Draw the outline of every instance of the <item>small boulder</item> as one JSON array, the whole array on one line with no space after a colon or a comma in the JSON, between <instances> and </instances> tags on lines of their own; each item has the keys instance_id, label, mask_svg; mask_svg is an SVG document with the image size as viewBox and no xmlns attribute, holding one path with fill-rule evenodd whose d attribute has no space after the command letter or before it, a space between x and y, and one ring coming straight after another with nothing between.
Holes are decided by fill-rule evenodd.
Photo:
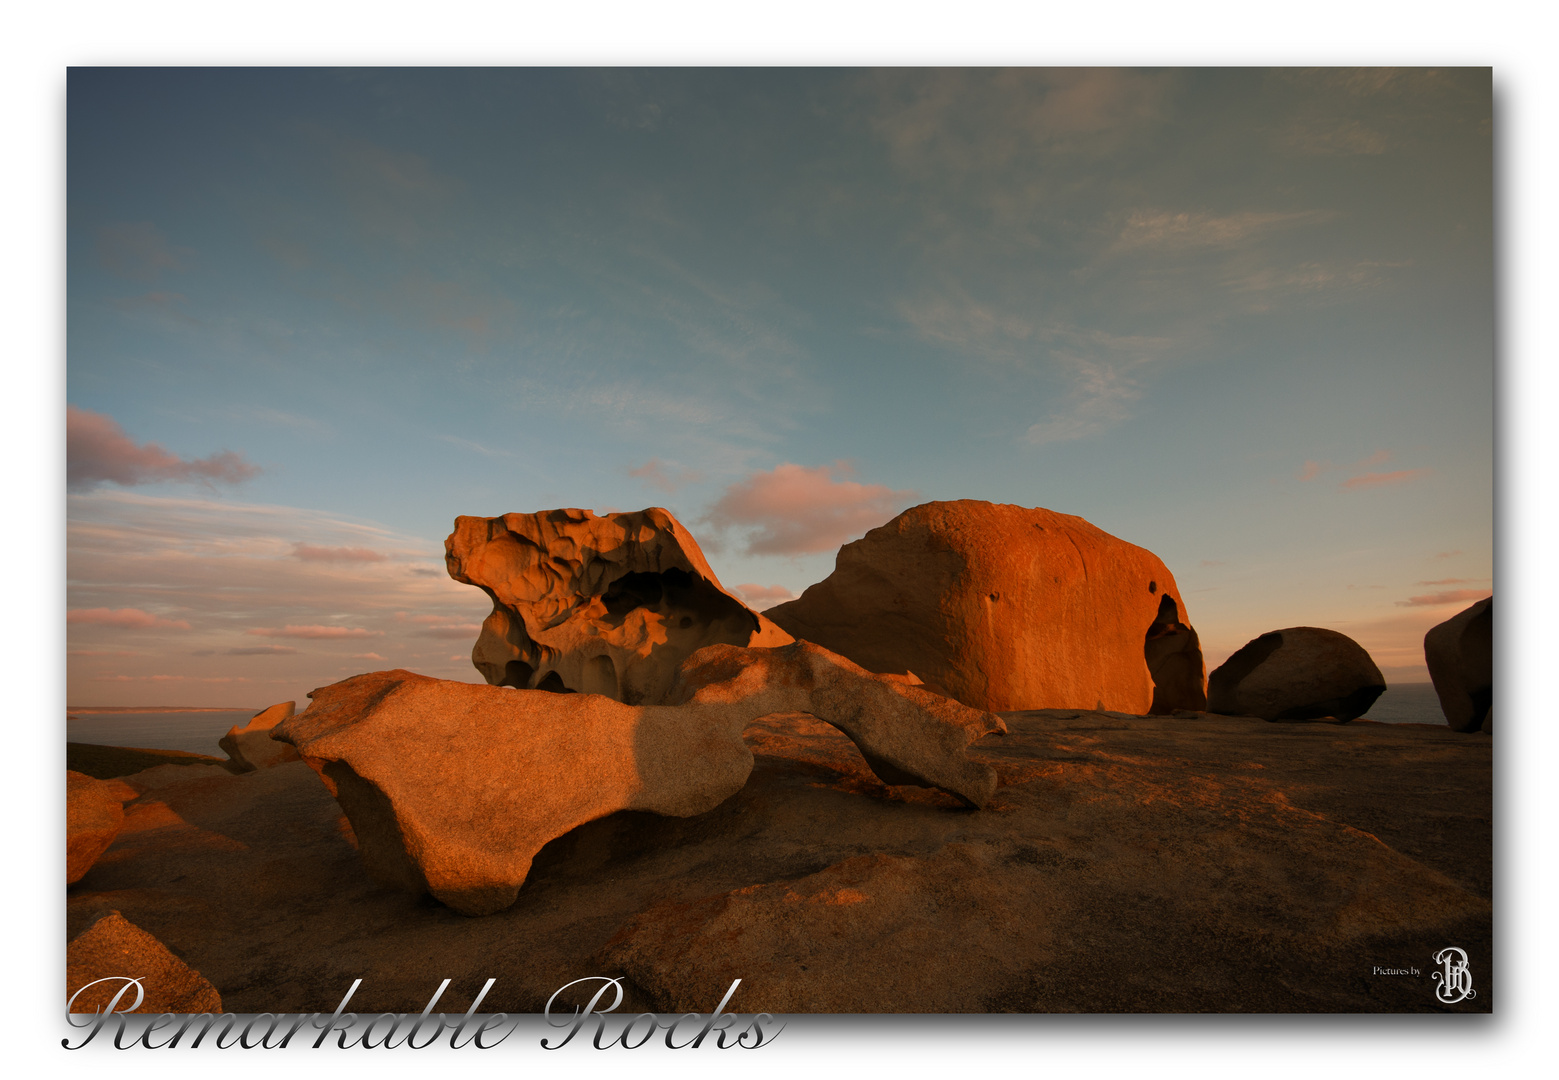
<instances>
[{"instance_id":1,"label":"small boulder","mask_svg":"<svg viewBox=\"0 0 1559 1080\"><path fill-rule=\"evenodd\" d=\"M1049 708L1099 709L1138 714L1205 708L1204 669L1199 643L1171 572L1153 553L1116 538L1081 518L1044 509L964 500L918 505L839 550L834 573L793 600L764 612L782 630L842 655L871 672L915 675L927 685L979 710L1001 711Z\"/></svg>"},{"instance_id":2,"label":"small boulder","mask_svg":"<svg viewBox=\"0 0 1559 1080\"><path fill-rule=\"evenodd\" d=\"M565 692L597 693L630 705L658 705L672 684L681 660L710 644L762 647L789 644L791 636L723 589L692 535L664 508L598 516L585 509L564 509L489 518L459 516L445 544L447 571L455 580L481 588L494 602L472 652L472 663L489 684Z\"/></svg>"},{"instance_id":3,"label":"small boulder","mask_svg":"<svg viewBox=\"0 0 1559 1080\"><path fill-rule=\"evenodd\" d=\"M67 885L72 884L81 879L113 842L125 822L122 803L138 796L138 792L122 781L96 779L77 772L67 771Z\"/></svg>"},{"instance_id":4,"label":"small boulder","mask_svg":"<svg viewBox=\"0 0 1559 1080\"><path fill-rule=\"evenodd\" d=\"M1493 635L1492 597L1478 602L1427 632L1424 643L1426 664L1449 727L1460 732L1492 731Z\"/></svg>"},{"instance_id":5,"label":"small boulder","mask_svg":"<svg viewBox=\"0 0 1559 1080\"><path fill-rule=\"evenodd\" d=\"M1247 643L1208 677L1208 710L1218 714L1259 717L1269 721L1299 721L1331 718L1346 722L1363 715L1386 688L1385 679L1365 649L1340 632L1312 627L1294 627L1263 634Z\"/></svg>"},{"instance_id":6,"label":"small boulder","mask_svg":"<svg viewBox=\"0 0 1559 1080\"><path fill-rule=\"evenodd\" d=\"M243 773L298 760L298 754L292 746L271 738L271 733L277 724L295 714L295 703L287 701L272 706L257 714L244 727L234 726L218 742L233 764L233 772Z\"/></svg>"},{"instance_id":7,"label":"small boulder","mask_svg":"<svg viewBox=\"0 0 1559 1080\"><path fill-rule=\"evenodd\" d=\"M222 1001L215 987L171 952L160 940L126 920L118 911L109 911L67 945L67 980L68 1010L73 1013L102 1012L121 990L125 991L114 1011L147 1014L222 1014ZM128 1008L137 999L135 986L127 986L126 979L139 979L143 997L138 1007Z\"/></svg>"}]
</instances>

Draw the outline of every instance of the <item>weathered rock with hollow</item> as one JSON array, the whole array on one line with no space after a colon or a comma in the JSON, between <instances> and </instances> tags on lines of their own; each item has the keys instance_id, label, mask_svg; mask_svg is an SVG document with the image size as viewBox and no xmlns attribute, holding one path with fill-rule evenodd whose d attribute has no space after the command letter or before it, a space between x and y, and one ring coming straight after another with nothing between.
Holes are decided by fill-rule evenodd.
<instances>
[{"instance_id":1,"label":"weathered rock with hollow","mask_svg":"<svg viewBox=\"0 0 1559 1080\"><path fill-rule=\"evenodd\" d=\"M242 727L234 726L219 741L219 745L233 763L233 772L246 772L275 766L285 762L299 760L296 750L288 744L272 739L271 734L275 726L295 714L295 702L286 701L263 710Z\"/></svg>"},{"instance_id":2,"label":"weathered rock with hollow","mask_svg":"<svg viewBox=\"0 0 1559 1080\"><path fill-rule=\"evenodd\" d=\"M741 727L763 715L803 711L834 725L850 737L877 776L888 784L907 784L942 789L972 808L984 807L994 792L997 780L993 770L970 760L965 752L970 743L990 733L1007 731L1002 719L890 676L876 675L813 643L803 641L770 650L711 645L685 660L668 702L727 715Z\"/></svg>"},{"instance_id":3,"label":"weathered rock with hollow","mask_svg":"<svg viewBox=\"0 0 1559 1080\"><path fill-rule=\"evenodd\" d=\"M664 508L597 516L587 510L565 509L488 518L459 516L445 544L447 571L455 580L481 588L494 601L472 653L472 662L488 683L522 688L597 693L631 705L658 705L674 680L679 662L709 644L766 647L790 643L792 637L723 589L691 534Z\"/></svg>"},{"instance_id":4,"label":"weathered rock with hollow","mask_svg":"<svg viewBox=\"0 0 1559 1080\"><path fill-rule=\"evenodd\" d=\"M1459 732L1492 731L1493 636L1492 596L1478 602L1426 632L1424 645L1426 664L1449 727Z\"/></svg>"},{"instance_id":5,"label":"weathered rock with hollow","mask_svg":"<svg viewBox=\"0 0 1559 1080\"><path fill-rule=\"evenodd\" d=\"M1138 714L1205 707L1203 659L1172 574L1153 553L1113 537L1083 519L1042 509L963 500L917 505L839 551L834 572L796 600L768 609L765 614L789 634L821 645L876 673L914 673L927 685L976 708L995 711L1044 707L1105 709Z\"/></svg>"},{"instance_id":6,"label":"weathered rock with hollow","mask_svg":"<svg viewBox=\"0 0 1559 1080\"><path fill-rule=\"evenodd\" d=\"M1257 717L1270 721L1299 721L1331 718L1346 722L1363 715L1386 688L1386 681L1366 650L1346 635L1326 628L1292 627L1261 635L1246 644L1208 677L1208 710L1218 714Z\"/></svg>"},{"instance_id":7,"label":"weathered rock with hollow","mask_svg":"<svg viewBox=\"0 0 1559 1080\"><path fill-rule=\"evenodd\" d=\"M113 910L101 916L67 946L67 1003L72 1014L102 1012L119 992L126 991L114 1011L146 1014L181 1013L220 1015L223 1009L219 993L211 983L173 954L163 943ZM136 988L127 984L126 979L139 979L142 998L138 1006L131 1007L136 1000Z\"/></svg>"},{"instance_id":8,"label":"weathered rock with hollow","mask_svg":"<svg viewBox=\"0 0 1559 1080\"><path fill-rule=\"evenodd\" d=\"M67 770L67 885L79 881L115 839L124 823L123 802L137 795L121 781L101 780Z\"/></svg>"}]
</instances>

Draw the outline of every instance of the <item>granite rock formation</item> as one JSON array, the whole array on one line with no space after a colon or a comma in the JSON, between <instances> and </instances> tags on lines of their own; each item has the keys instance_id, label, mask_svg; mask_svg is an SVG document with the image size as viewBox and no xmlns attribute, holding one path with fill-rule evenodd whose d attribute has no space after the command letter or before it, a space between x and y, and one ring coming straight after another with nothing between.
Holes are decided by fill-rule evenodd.
<instances>
[{"instance_id":1,"label":"granite rock formation","mask_svg":"<svg viewBox=\"0 0 1559 1080\"><path fill-rule=\"evenodd\" d=\"M1269 721L1299 721L1331 718L1346 722L1363 715L1386 688L1386 681L1366 650L1347 636L1332 630L1310 627L1292 627L1259 635L1229 657L1208 679L1208 710L1218 714L1259 717Z\"/></svg>"},{"instance_id":2,"label":"granite rock formation","mask_svg":"<svg viewBox=\"0 0 1559 1080\"><path fill-rule=\"evenodd\" d=\"M601 694L629 705L657 705L671 686L681 660L710 644L764 647L788 644L793 638L723 589L691 534L664 508L598 517L587 510L567 509L489 518L459 516L445 544L447 571L455 580L481 588L494 601L472 653L473 664L490 685Z\"/></svg>"},{"instance_id":3,"label":"granite rock formation","mask_svg":"<svg viewBox=\"0 0 1559 1080\"><path fill-rule=\"evenodd\" d=\"M242 727L234 726L218 742L233 764L232 772L245 772L273 766L298 759L295 749L289 745L271 738L271 733L277 724L295 714L295 702L287 701L272 706L259 713Z\"/></svg>"},{"instance_id":4,"label":"granite rock formation","mask_svg":"<svg viewBox=\"0 0 1559 1080\"><path fill-rule=\"evenodd\" d=\"M220 1015L223 1011L221 997L211 983L177 957L158 939L125 919L117 910L109 910L71 941L67 948L67 999L72 1013L102 1012L126 985L125 978L139 978L143 997L138 1007L128 1007L135 1001L136 989L131 985L114 1011L145 1014L182 1013Z\"/></svg>"},{"instance_id":5,"label":"granite rock formation","mask_svg":"<svg viewBox=\"0 0 1559 1080\"><path fill-rule=\"evenodd\" d=\"M124 822L122 803L140 794L122 781L96 779L77 772L67 771L67 885L72 884L81 879L116 838Z\"/></svg>"},{"instance_id":6,"label":"granite rock formation","mask_svg":"<svg viewBox=\"0 0 1559 1080\"><path fill-rule=\"evenodd\" d=\"M1045 510L966 500L920 504L839 550L834 573L793 600L765 612L784 631L838 653L875 673L913 673L927 686L975 708L995 711L1043 707L1104 709L1139 714L1204 708L1203 663L1196 632L1188 625L1185 604L1167 567L1152 553L1111 536L1081 518Z\"/></svg>"},{"instance_id":7,"label":"granite rock formation","mask_svg":"<svg viewBox=\"0 0 1559 1080\"><path fill-rule=\"evenodd\" d=\"M484 916L511 906L537 851L547 842L590 820L626 809L689 817L712 809L743 787L753 762L740 736L741 725L711 713L661 707L633 707L595 693L570 696L446 681L396 670L362 675L314 691L310 708L278 726L275 736L296 746L303 760L316 770L349 818L369 876L415 893L427 892L462 914Z\"/></svg>"},{"instance_id":8,"label":"granite rock formation","mask_svg":"<svg viewBox=\"0 0 1559 1080\"><path fill-rule=\"evenodd\" d=\"M756 764L741 792L694 819L624 811L583 825L543 847L512 908L475 921L366 877L342 808L304 763L167 784L128 804L121 836L67 899L66 941L108 905L159 939L220 989L224 1007L237 1013L332 1013L352 980L363 980L349 1007L360 1015L420 1011L444 978L453 979L437 1008L458 1016L494 977L481 1012L538 1013L558 988L583 976L622 975L628 996L607 1034L638 1011L709 1013L735 976L743 979L728 1012L1389 1013L1497 1012L1505 979L1492 944L1492 740L1469 738L1442 724L1272 724L1233 716L1135 717L1114 712L1006 713L1007 735L978 740L966 752L1000 776L996 796L977 814L941 791L882 784L843 732L805 715L761 717L743 735ZM1478 997L1448 1007L1436 1001L1426 959L1450 941L1469 953ZM1370 977L1370 965L1425 969L1419 979Z\"/></svg>"},{"instance_id":9,"label":"granite rock formation","mask_svg":"<svg viewBox=\"0 0 1559 1080\"><path fill-rule=\"evenodd\" d=\"M346 812L371 877L413 892L427 892L465 915L488 915L511 905L542 845L590 820L626 809L682 817L706 813L742 788L753 765L741 732L754 719L781 710L807 710L829 721L852 737L883 782L941 788L967 806L982 806L996 789L995 772L966 758L965 747L987 732L1006 730L1000 719L890 678L872 675L812 644L794 643L778 649L705 648L686 661L676 687L677 705L632 707L595 694L562 695L437 680L400 670L361 675L313 692L311 708L274 729L320 776Z\"/></svg>"},{"instance_id":10,"label":"granite rock formation","mask_svg":"<svg viewBox=\"0 0 1559 1080\"><path fill-rule=\"evenodd\" d=\"M1493 639L1492 597L1478 602L1427 632L1424 645L1426 664L1449 727L1459 732L1492 731Z\"/></svg>"},{"instance_id":11,"label":"granite rock formation","mask_svg":"<svg viewBox=\"0 0 1559 1080\"><path fill-rule=\"evenodd\" d=\"M984 735L1007 731L1000 718L889 676L875 675L813 643L803 641L772 649L742 649L730 646L711 646L696 653L683 664L668 703L728 716L738 730L765 714L803 712L830 723L851 738L874 773L886 784L934 787L946 792L973 809L984 806L996 791L996 772L967 758L966 747Z\"/></svg>"}]
</instances>

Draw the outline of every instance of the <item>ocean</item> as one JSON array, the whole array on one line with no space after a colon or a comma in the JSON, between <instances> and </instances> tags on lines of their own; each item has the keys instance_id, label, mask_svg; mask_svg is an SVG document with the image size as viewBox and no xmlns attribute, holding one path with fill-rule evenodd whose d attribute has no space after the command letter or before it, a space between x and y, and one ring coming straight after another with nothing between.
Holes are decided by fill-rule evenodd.
<instances>
[{"instance_id":1,"label":"ocean","mask_svg":"<svg viewBox=\"0 0 1559 1080\"><path fill-rule=\"evenodd\" d=\"M246 709L201 711L67 713L66 741L146 749L175 750L204 754L221 758L226 757L217 742L231 727L245 725L259 711Z\"/></svg>"},{"instance_id":2,"label":"ocean","mask_svg":"<svg viewBox=\"0 0 1559 1080\"><path fill-rule=\"evenodd\" d=\"M1445 726L1447 722L1431 682L1390 685L1363 718L1384 723L1418 723Z\"/></svg>"}]
</instances>

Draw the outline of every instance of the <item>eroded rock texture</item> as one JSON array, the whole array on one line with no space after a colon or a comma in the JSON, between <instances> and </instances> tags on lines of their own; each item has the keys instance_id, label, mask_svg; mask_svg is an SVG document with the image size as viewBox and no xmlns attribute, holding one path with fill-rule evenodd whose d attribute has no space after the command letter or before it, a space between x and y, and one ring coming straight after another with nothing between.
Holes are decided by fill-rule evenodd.
<instances>
[{"instance_id":1,"label":"eroded rock texture","mask_svg":"<svg viewBox=\"0 0 1559 1080\"><path fill-rule=\"evenodd\" d=\"M377 881L432 895L465 915L487 915L512 905L537 851L550 840L586 822L623 809L690 817L719 805L743 786L754 762L740 735L742 725L716 712L658 707L633 707L596 694L560 695L439 680L396 670L362 675L314 691L309 709L277 726L276 737L292 744L324 781L350 821L366 867Z\"/></svg>"},{"instance_id":2,"label":"eroded rock texture","mask_svg":"<svg viewBox=\"0 0 1559 1080\"><path fill-rule=\"evenodd\" d=\"M123 802L137 795L121 781L101 780L67 770L67 885L80 880L115 839L124 823Z\"/></svg>"},{"instance_id":3,"label":"eroded rock texture","mask_svg":"<svg viewBox=\"0 0 1559 1080\"><path fill-rule=\"evenodd\" d=\"M966 500L922 504L840 549L834 573L795 600L765 612L783 630L837 652L874 673L915 673L925 684L978 709L1095 708L1142 714L1205 707L1203 655L1172 574L1154 554L1111 536L1081 518L1045 510Z\"/></svg>"},{"instance_id":4,"label":"eroded rock texture","mask_svg":"<svg viewBox=\"0 0 1559 1080\"><path fill-rule=\"evenodd\" d=\"M1492 596L1475 604L1428 631L1425 638L1425 656L1430 676L1448 723L1454 730L1463 732L1492 731L1493 633Z\"/></svg>"},{"instance_id":5,"label":"eroded rock texture","mask_svg":"<svg viewBox=\"0 0 1559 1080\"><path fill-rule=\"evenodd\" d=\"M223 1013L220 995L211 983L177 957L154 936L125 919L118 911L107 911L67 946L67 995L71 1013L102 1012L126 985L125 978L140 978L143 998L138 1007L130 1008L137 994L131 986L114 1011L145 1014L180 1013Z\"/></svg>"},{"instance_id":6,"label":"eroded rock texture","mask_svg":"<svg viewBox=\"0 0 1559 1080\"><path fill-rule=\"evenodd\" d=\"M275 725L295 714L295 702L287 701L270 707L256 715L244 727L234 726L219 741L220 748L228 754L234 772L246 772L270 767L299 759L295 749L289 745L270 738Z\"/></svg>"},{"instance_id":7,"label":"eroded rock texture","mask_svg":"<svg viewBox=\"0 0 1559 1080\"><path fill-rule=\"evenodd\" d=\"M939 788L973 808L983 807L993 794L998 780L993 769L970 760L965 752L969 744L987 734L1007 731L1002 719L889 676L875 675L817 645L805 641L774 649L742 649L729 646L707 647L685 661L668 703L728 716L738 730L759 717L777 713L806 712L833 725L851 738L875 774L885 783Z\"/></svg>"},{"instance_id":8,"label":"eroded rock texture","mask_svg":"<svg viewBox=\"0 0 1559 1080\"><path fill-rule=\"evenodd\" d=\"M964 750L976 737L1006 729L1000 719L884 676L875 676L813 644L795 643L779 649L705 648L686 661L673 706L630 706L593 694L561 695L438 680L400 670L361 675L312 692L312 707L274 729L321 777L351 822L366 868L376 880L417 893L427 892L467 916L490 914L512 905L542 845L588 821L628 809L684 818L711 810L743 787L754 763L741 734L751 721L777 711L808 711L848 733L883 782L940 788L970 807L984 805L996 788L996 772L967 758Z\"/></svg>"},{"instance_id":9,"label":"eroded rock texture","mask_svg":"<svg viewBox=\"0 0 1559 1080\"><path fill-rule=\"evenodd\" d=\"M1258 717L1270 721L1297 721L1327 718L1349 721L1363 715L1386 688L1385 679L1365 649L1345 635L1332 630L1310 627L1294 627L1263 634L1247 643L1208 677L1208 709L1214 713Z\"/></svg>"},{"instance_id":10,"label":"eroded rock texture","mask_svg":"<svg viewBox=\"0 0 1559 1080\"><path fill-rule=\"evenodd\" d=\"M495 604L472 651L472 662L490 684L534 689L596 693L633 705L658 703L670 688L681 660L710 644L764 647L788 644L792 637L723 589L692 536L665 509L597 516L586 510L564 509L491 518L459 517L445 545L448 572L456 580L482 588Z\"/></svg>"}]
</instances>

